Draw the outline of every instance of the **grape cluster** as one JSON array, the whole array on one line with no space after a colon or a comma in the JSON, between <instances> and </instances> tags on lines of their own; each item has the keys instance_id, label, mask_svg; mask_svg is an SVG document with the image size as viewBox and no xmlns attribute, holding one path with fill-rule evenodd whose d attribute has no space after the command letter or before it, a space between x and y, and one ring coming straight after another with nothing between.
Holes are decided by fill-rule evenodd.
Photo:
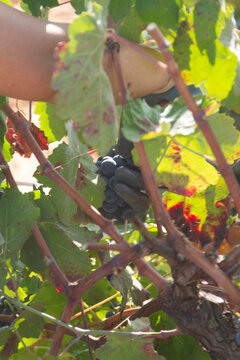
<instances>
[{"instance_id":1,"label":"grape cluster","mask_svg":"<svg viewBox=\"0 0 240 360\"><path fill-rule=\"evenodd\" d=\"M236 336L236 341L239 346L240 344L240 332L239 330ZM237 323L238 329L240 330L240 323L240 318L238 318Z\"/></svg>"},{"instance_id":2,"label":"grape cluster","mask_svg":"<svg viewBox=\"0 0 240 360\"><path fill-rule=\"evenodd\" d=\"M99 210L106 218L118 220L119 222L123 223L126 217L126 214L134 210L134 213L137 213L140 218L144 218L148 207L148 197L141 191L144 190L144 186L139 168L134 165L132 158L125 158L122 156L113 152L112 156L110 155L101 157L97 160L96 165L98 168L97 173L100 174L106 183L104 194L105 198L101 208Z\"/></svg>"},{"instance_id":3,"label":"grape cluster","mask_svg":"<svg viewBox=\"0 0 240 360\"><path fill-rule=\"evenodd\" d=\"M6 300L4 296L3 296L1 297L0 298L0 314L3 315L10 315L12 314L12 310ZM6 326L8 326L10 322L0 321L0 328Z\"/></svg>"}]
</instances>

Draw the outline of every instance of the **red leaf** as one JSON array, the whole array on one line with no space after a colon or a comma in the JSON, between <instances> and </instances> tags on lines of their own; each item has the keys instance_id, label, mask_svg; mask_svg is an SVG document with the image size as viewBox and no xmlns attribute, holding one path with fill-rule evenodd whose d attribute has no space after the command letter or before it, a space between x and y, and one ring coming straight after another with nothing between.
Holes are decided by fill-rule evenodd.
<instances>
[{"instance_id":1,"label":"red leaf","mask_svg":"<svg viewBox=\"0 0 240 360\"><path fill-rule=\"evenodd\" d=\"M6 123L8 130L6 134L6 138L16 152L17 152L22 156L29 158L30 157L32 153L29 147L21 135L14 127L9 118L8 118ZM29 124L29 128L32 134L42 150L48 150L48 140L43 131L38 128L37 126L32 123L31 122L30 124L21 112L17 111L16 113L20 118L26 122L28 122Z\"/></svg>"}]
</instances>

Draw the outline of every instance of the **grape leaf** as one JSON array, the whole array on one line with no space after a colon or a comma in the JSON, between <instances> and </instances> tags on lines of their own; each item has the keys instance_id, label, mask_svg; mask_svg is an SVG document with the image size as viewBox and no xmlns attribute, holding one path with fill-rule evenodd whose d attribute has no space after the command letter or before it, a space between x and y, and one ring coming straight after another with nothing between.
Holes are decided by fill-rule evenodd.
<instances>
[{"instance_id":1,"label":"grape leaf","mask_svg":"<svg viewBox=\"0 0 240 360\"><path fill-rule=\"evenodd\" d=\"M157 130L160 117L160 113L158 109L153 108L149 107L145 101L140 99L134 100L130 99L125 107L123 112L122 123L123 126L122 131L126 138L132 141L139 141L141 137L141 134L151 131Z\"/></svg>"},{"instance_id":2,"label":"grape leaf","mask_svg":"<svg viewBox=\"0 0 240 360\"><path fill-rule=\"evenodd\" d=\"M66 134L66 130L64 122L60 121L55 115L55 110L54 105L41 102L37 102L35 108L34 113L38 115L39 115L39 120L41 125L39 129L43 130L45 135L48 139L48 143L61 140Z\"/></svg>"},{"instance_id":3,"label":"grape leaf","mask_svg":"<svg viewBox=\"0 0 240 360\"><path fill-rule=\"evenodd\" d=\"M139 42L141 33L145 28L147 24L142 22L142 21L136 12L133 6L130 6L129 11L125 17L121 20L118 33L123 37L124 37L134 42Z\"/></svg>"},{"instance_id":4,"label":"grape leaf","mask_svg":"<svg viewBox=\"0 0 240 360\"><path fill-rule=\"evenodd\" d=\"M199 243L200 242L202 246L212 241L216 242L218 245L218 241L222 240L226 230L226 222L229 214L226 208L220 201L228 196L228 190L225 183L221 177L218 183L216 186L211 185L204 191L194 194L189 197L185 197L168 192L164 192L164 202L168 212L177 225L188 237L191 241Z\"/></svg>"},{"instance_id":5,"label":"grape leaf","mask_svg":"<svg viewBox=\"0 0 240 360\"><path fill-rule=\"evenodd\" d=\"M108 0L102 1L103 6L96 3L89 3L89 10L81 14L69 27L69 36L70 40L67 44L59 46L58 56L59 56L53 78L52 85L54 90L58 91L56 98L56 114L60 119L67 120L70 118L74 121L76 128L82 129L84 138L87 144L96 148L101 153L106 153L113 144L116 138L117 132L117 125L113 94L109 80L102 66L102 60L104 48L106 24L106 8Z\"/></svg>"},{"instance_id":6,"label":"grape leaf","mask_svg":"<svg viewBox=\"0 0 240 360\"><path fill-rule=\"evenodd\" d=\"M29 0L21 0L21 8L27 13L37 17L41 17L42 15L42 8L49 8L54 7L59 5L59 4L57 0L33 0L35 1Z\"/></svg>"},{"instance_id":7,"label":"grape leaf","mask_svg":"<svg viewBox=\"0 0 240 360\"><path fill-rule=\"evenodd\" d=\"M196 127L196 124L191 111L188 108L185 102L181 97L173 102L173 104L170 104L163 109L160 116L160 123L163 127L164 123L169 123L170 125L169 130L169 134L173 136L179 134L185 135L189 135L193 133ZM200 103L197 101L198 105Z\"/></svg>"},{"instance_id":8,"label":"grape leaf","mask_svg":"<svg viewBox=\"0 0 240 360\"><path fill-rule=\"evenodd\" d=\"M193 83L197 86L201 85L208 93L210 97L215 97L218 101L227 97L232 87L234 79L236 75L237 63L237 56L226 46L220 40L221 33L225 26L225 22L227 19L226 15L217 1L203 1L198 1L194 9L190 10L186 17L182 22L179 28L177 36L174 42L174 56L182 71L182 74L187 84Z\"/></svg>"},{"instance_id":9,"label":"grape leaf","mask_svg":"<svg viewBox=\"0 0 240 360\"><path fill-rule=\"evenodd\" d=\"M236 74L232 88L228 95L226 99L223 100L222 104L226 106L230 109L235 111L239 113L240 111L240 88L239 84L240 76L240 72L239 49L238 43L239 39L237 34L236 34L234 30L236 25L235 20L233 17L233 14L230 14L229 18L226 22L226 25L222 32L220 39L222 43L226 46L228 46L231 51L236 55L238 60Z\"/></svg>"},{"instance_id":10,"label":"grape leaf","mask_svg":"<svg viewBox=\"0 0 240 360\"><path fill-rule=\"evenodd\" d=\"M49 282L45 281L42 285L31 304L32 307L38 307L44 308L46 312L50 315L54 316L56 318L60 318L60 317L65 306L67 301L66 297L64 293L59 293Z\"/></svg>"},{"instance_id":11,"label":"grape leaf","mask_svg":"<svg viewBox=\"0 0 240 360\"><path fill-rule=\"evenodd\" d=\"M128 15L129 12L131 7L134 3L134 0L110 0L109 7L108 6L109 11L109 15L113 21L117 24L118 22L123 20L124 17Z\"/></svg>"},{"instance_id":12,"label":"grape leaf","mask_svg":"<svg viewBox=\"0 0 240 360\"><path fill-rule=\"evenodd\" d=\"M149 1L141 0L136 0L135 6L135 10L138 15L145 24L147 24L151 22L155 22L158 26L164 30L172 29L176 31L178 24L179 10L179 6L181 2L174 0L167 0L169 1L161 0L147 0Z\"/></svg>"},{"instance_id":13,"label":"grape leaf","mask_svg":"<svg viewBox=\"0 0 240 360\"><path fill-rule=\"evenodd\" d=\"M240 158L240 132L236 129L234 125L234 121L231 117L226 115L222 113L216 113L207 117L209 125L210 125L219 144L221 144L221 148L226 158L229 163L233 163L235 159ZM196 127L195 132L191 136L187 137L180 136L175 139L181 144L192 150L197 152L214 158L213 154L202 133L198 127Z\"/></svg>"},{"instance_id":14,"label":"grape leaf","mask_svg":"<svg viewBox=\"0 0 240 360\"><path fill-rule=\"evenodd\" d=\"M84 248L87 244L92 242L96 243L97 242L101 239L102 235L101 233L99 234L94 231L90 231L88 230L84 227L80 227L77 225L73 224L69 226L65 226L65 225L60 223L56 223L56 229L57 229L61 231L73 242L80 245Z\"/></svg>"},{"instance_id":15,"label":"grape leaf","mask_svg":"<svg viewBox=\"0 0 240 360\"><path fill-rule=\"evenodd\" d=\"M32 228L39 215L39 209L33 206L32 203L27 200L26 201L26 197L21 195L17 189L13 189L9 190L6 190L5 194L1 200L0 215L0 230L5 241L1 246L1 253L2 255L1 260L5 260L10 257L14 255L22 246L27 239Z\"/></svg>"},{"instance_id":16,"label":"grape leaf","mask_svg":"<svg viewBox=\"0 0 240 360\"><path fill-rule=\"evenodd\" d=\"M155 347L158 353L166 357L167 360L181 360L185 359L190 360L210 360L209 355L201 349L200 345L191 336L185 335L178 335L168 339L155 342ZM176 325L173 320L166 315L163 311L158 311L160 312L155 313L150 316L151 327L156 331L175 329Z\"/></svg>"},{"instance_id":17,"label":"grape leaf","mask_svg":"<svg viewBox=\"0 0 240 360\"><path fill-rule=\"evenodd\" d=\"M157 354L155 351L151 340L141 339L135 339L130 337L122 336L109 336L106 343L99 349L96 350L96 355L99 360L108 360L110 356L112 360L118 360L124 358L128 359L130 355L131 360L148 360L152 356L159 360L164 360L165 358ZM128 331L132 328L127 327L124 331Z\"/></svg>"},{"instance_id":18,"label":"grape leaf","mask_svg":"<svg viewBox=\"0 0 240 360\"><path fill-rule=\"evenodd\" d=\"M83 0L71 0L71 4L72 6L75 10L76 14L80 14L81 12L85 11L85 3L84 5L85 1Z\"/></svg>"},{"instance_id":19,"label":"grape leaf","mask_svg":"<svg viewBox=\"0 0 240 360\"><path fill-rule=\"evenodd\" d=\"M14 324L14 325L18 330L21 336L21 337L25 337L27 338L31 337L34 338L38 338L43 328L45 322L44 318L30 312L26 310L24 310L17 319L17 320ZM35 303L35 306L31 306L36 309L40 311L39 306L40 308L39 303L37 307Z\"/></svg>"},{"instance_id":20,"label":"grape leaf","mask_svg":"<svg viewBox=\"0 0 240 360\"><path fill-rule=\"evenodd\" d=\"M49 223L39 224L39 228L50 250L55 259L68 278L73 281L77 280L91 270L91 263L88 254L82 250L79 244L93 241L97 237L95 232L90 232L82 227L77 231L76 226L72 225L69 229L59 223ZM43 274L47 274L57 287L56 281L46 267L43 255L39 251L38 247L33 236L31 236L22 249L21 256L22 261L33 271ZM79 236L78 241L75 241L75 237ZM36 257L36 253L38 253L37 259Z\"/></svg>"},{"instance_id":21,"label":"grape leaf","mask_svg":"<svg viewBox=\"0 0 240 360\"><path fill-rule=\"evenodd\" d=\"M145 149L152 169L155 173L155 175L158 185L167 187L171 192L175 192L182 195L189 196L197 192L205 190L209 184L216 184L219 176L216 169L203 158L197 154L191 152L177 143L178 137L172 138L160 134L150 133L149 135L145 135L146 140L144 142ZM133 150L134 162L138 165L140 165L138 156L135 149ZM147 138L149 137L153 137L149 140Z\"/></svg>"}]
</instances>

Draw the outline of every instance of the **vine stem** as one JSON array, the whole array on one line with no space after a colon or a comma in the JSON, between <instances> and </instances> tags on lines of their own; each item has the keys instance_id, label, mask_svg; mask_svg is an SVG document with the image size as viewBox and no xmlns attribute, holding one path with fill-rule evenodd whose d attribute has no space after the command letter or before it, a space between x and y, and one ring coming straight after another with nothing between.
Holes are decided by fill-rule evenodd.
<instances>
[{"instance_id":1,"label":"vine stem","mask_svg":"<svg viewBox=\"0 0 240 360\"><path fill-rule=\"evenodd\" d=\"M33 227L32 232L39 247L44 256L47 260L48 265L50 269L55 276L61 287L62 287L63 291L67 293L68 285L69 287L69 282L67 278L58 265L55 259L51 253L47 245L45 240L42 235L36 223ZM6 178L8 182L12 188L18 188L17 184L7 163L4 156L1 147L0 150L0 163L1 165L5 165L3 171Z\"/></svg>"},{"instance_id":2,"label":"vine stem","mask_svg":"<svg viewBox=\"0 0 240 360\"><path fill-rule=\"evenodd\" d=\"M165 338L171 336L171 333L177 336L177 329L170 330L158 332L146 332L142 331L138 332L132 331L134 332L128 332L101 330L93 330L85 329L73 326L59 320L54 317L43 312L41 312L17 300L12 298L6 294L0 289L0 293L5 297L12 303L18 307L54 323L66 329L72 333L80 337L84 335L95 335L102 336L100 335L118 336L136 338L141 338L158 337L165 333Z\"/></svg>"},{"instance_id":3,"label":"vine stem","mask_svg":"<svg viewBox=\"0 0 240 360\"><path fill-rule=\"evenodd\" d=\"M199 127L206 139L216 159L217 164L220 172L225 180L231 195L235 203L235 206L240 217L240 187L235 177L231 167L227 162L220 146L209 124L204 112L200 108L196 103L193 97L185 83L181 75L180 69L175 61L172 53L169 49L170 45L164 37L156 24L152 23L148 25L147 30L156 41L161 52L167 65L168 71L174 82L179 92L180 93L189 109L192 113L195 121Z\"/></svg>"}]
</instances>

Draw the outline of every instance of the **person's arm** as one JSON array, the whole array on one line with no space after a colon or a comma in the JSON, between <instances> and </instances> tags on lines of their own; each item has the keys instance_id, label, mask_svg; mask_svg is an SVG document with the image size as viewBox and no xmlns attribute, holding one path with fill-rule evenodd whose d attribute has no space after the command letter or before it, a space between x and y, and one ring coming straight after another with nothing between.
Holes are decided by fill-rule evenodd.
<instances>
[{"instance_id":1,"label":"person's arm","mask_svg":"<svg viewBox=\"0 0 240 360\"><path fill-rule=\"evenodd\" d=\"M52 101L54 94L50 86L54 62L53 51L56 45L60 41L68 41L67 29L68 25L66 24L49 23L45 21L23 13L0 2L0 94L21 99L31 100Z\"/></svg>"},{"instance_id":2,"label":"person's arm","mask_svg":"<svg viewBox=\"0 0 240 360\"><path fill-rule=\"evenodd\" d=\"M55 93L51 88L51 81L54 64L54 49L59 41L68 41L68 36L67 32L68 24L64 24L48 22L23 13L0 2L0 95L4 95L15 98L21 99L53 102ZM160 69L148 59L138 54L134 50L120 43L120 61L126 85L128 85L133 97L141 97L150 93L158 91L162 92L168 90L173 84L165 67L164 71ZM117 77L114 68L111 58L111 54L106 54L103 60L103 64L111 82L116 103L121 101Z\"/></svg>"}]
</instances>

